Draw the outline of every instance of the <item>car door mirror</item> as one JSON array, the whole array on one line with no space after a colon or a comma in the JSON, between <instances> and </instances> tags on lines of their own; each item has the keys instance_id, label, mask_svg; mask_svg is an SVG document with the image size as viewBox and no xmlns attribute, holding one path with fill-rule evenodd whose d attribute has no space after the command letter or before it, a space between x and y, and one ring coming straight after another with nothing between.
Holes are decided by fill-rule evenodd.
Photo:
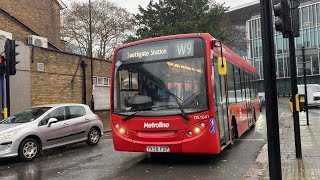
<instances>
[{"instance_id":1,"label":"car door mirror","mask_svg":"<svg viewBox=\"0 0 320 180\"><path fill-rule=\"evenodd\" d=\"M57 122L59 121L55 118L50 118L48 121L48 127L52 126L50 125Z\"/></svg>"}]
</instances>

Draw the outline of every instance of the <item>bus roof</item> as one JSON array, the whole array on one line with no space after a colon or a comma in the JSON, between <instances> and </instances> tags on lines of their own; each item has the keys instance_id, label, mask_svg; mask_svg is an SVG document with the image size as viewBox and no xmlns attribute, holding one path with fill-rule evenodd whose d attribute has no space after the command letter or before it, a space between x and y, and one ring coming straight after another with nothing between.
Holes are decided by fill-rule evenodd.
<instances>
[{"instance_id":1,"label":"bus roof","mask_svg":"<svg viewBox=\"0 0 320 180\"><path fill-rule=\"evenodd\" d=\"M124 44L120 46L116 47L116 49L120 49L122 48L131 46L144 43L155 41L159 41L163 40L172 39L182 38L199 37L210 36L210 34L206 33L191 33L189 34L182 34L170 35L157 37L149 38L132 42Z\"/></svg>"},{"instance_id":2,"label":"bus roof","mask_svg":"<svg viewBox=\"0 0 320 180\"><path fill-rule=\"evenodd\" d=\"M216 38L212 37L209 33L191 33L189 34L182 34L163 36L157 37L140 40L121 45L122 46L115 47L115 52L119 49L131 46L145 43L155 41L159 41L169 39L185 38L196 37L201 37L205 40L210 41ZM230 63L238 67L242 68L248 72L252 73L256 73L256 69L253 66L240 56L227 47L228 46L223 45L223 55L227 60ZM218 57L220 56L220 48L215 48L214 51L214 55Z\"/></svg>"}]
</instances>

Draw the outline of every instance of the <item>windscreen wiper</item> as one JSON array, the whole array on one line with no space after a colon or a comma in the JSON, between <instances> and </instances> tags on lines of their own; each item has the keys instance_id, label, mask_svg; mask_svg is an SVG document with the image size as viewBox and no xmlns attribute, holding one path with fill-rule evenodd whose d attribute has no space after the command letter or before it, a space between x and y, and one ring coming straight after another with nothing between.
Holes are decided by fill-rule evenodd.
<instances>
[{"instance_id":1,"label":"windscreen wiper","mask_svg":"<svg viewBox=\"0 0 320 180\"><path fill-rule=\"evenodd\" d=\"M125 122L130 119L130 118L134 116L143 110L139 110L123 118L122 121Z\"/></svg>"},{"instance_id":2,"label":"windscreen wiper","mask_svg":"<svg viewBox=\"0 0 320 180\"><path fill-rule=\"evenodd\" d=\"M123 118L122 121L125 122L130 119L130 118L134 116L143 110L147 110L147 108L145 109L140 109L133 113ZM170 105L162 105L160 106L154 106L150 109L162 107L167 107Z\"/></svg>"},{"instance_id":3,"label":"windscreen wiper","mask_svg":"<svg viewBox=\"0 0 320 180\"><path fill-rule=\"evenodd\" d=\"M160 86L159 85L155 83L157 86L165 91L171 96L175 99L181 112L182 117L186 120L189 120L189 118L186 114L184 110L179 102L179 99L181 99L174 94L164 87Z\"/></svg>"}]
</instances>

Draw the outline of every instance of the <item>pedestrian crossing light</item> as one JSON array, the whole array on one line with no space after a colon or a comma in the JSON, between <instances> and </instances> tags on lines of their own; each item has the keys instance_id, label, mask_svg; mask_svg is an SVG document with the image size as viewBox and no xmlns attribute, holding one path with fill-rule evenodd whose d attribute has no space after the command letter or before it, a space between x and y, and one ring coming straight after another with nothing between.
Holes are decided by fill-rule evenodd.
<instances>
[{"instance_id":1,"label":"pedestrian crossing light","mask_svg":"<svg viewBox=\"0 0 320 180\"><path fill-rule=\"evenodd\" d=\"M0 75L6 74L5 73L5 60L4 56L0 56Z\"/></svg>"},{"instance_id":2,"label":"pedestrian crossing light","mask_svg":"<svg viewBox=\"0 0 320 180\"><path fill-rule=\"evenodd\" d=\"M290 10L288 2L288 0L281 0L279 3L273 6L274 14L276 18L275 23L275 27L276 31L278 31L282 33L284 38L289 36L286 35L291 31L292 31L291 24L291 19Z\"/></svg>"}]
</instances>

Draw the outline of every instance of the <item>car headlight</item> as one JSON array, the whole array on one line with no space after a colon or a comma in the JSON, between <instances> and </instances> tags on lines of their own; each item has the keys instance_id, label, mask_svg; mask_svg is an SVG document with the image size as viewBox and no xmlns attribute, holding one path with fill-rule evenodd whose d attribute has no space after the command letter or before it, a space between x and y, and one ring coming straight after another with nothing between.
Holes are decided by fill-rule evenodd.
<instances>
[{"instance_id":1,"label":"car headlight","mask_svg":"<svg viewBox=\"0 0 320 180\"><path fill-rule=\"evenodd\" d=\"M17 135L18 130L14 130L12 131L8 131L10 132L0 134L0 140L2 140L7 139L13 137L16 133Z\"/></svg>"}]
</instances>

